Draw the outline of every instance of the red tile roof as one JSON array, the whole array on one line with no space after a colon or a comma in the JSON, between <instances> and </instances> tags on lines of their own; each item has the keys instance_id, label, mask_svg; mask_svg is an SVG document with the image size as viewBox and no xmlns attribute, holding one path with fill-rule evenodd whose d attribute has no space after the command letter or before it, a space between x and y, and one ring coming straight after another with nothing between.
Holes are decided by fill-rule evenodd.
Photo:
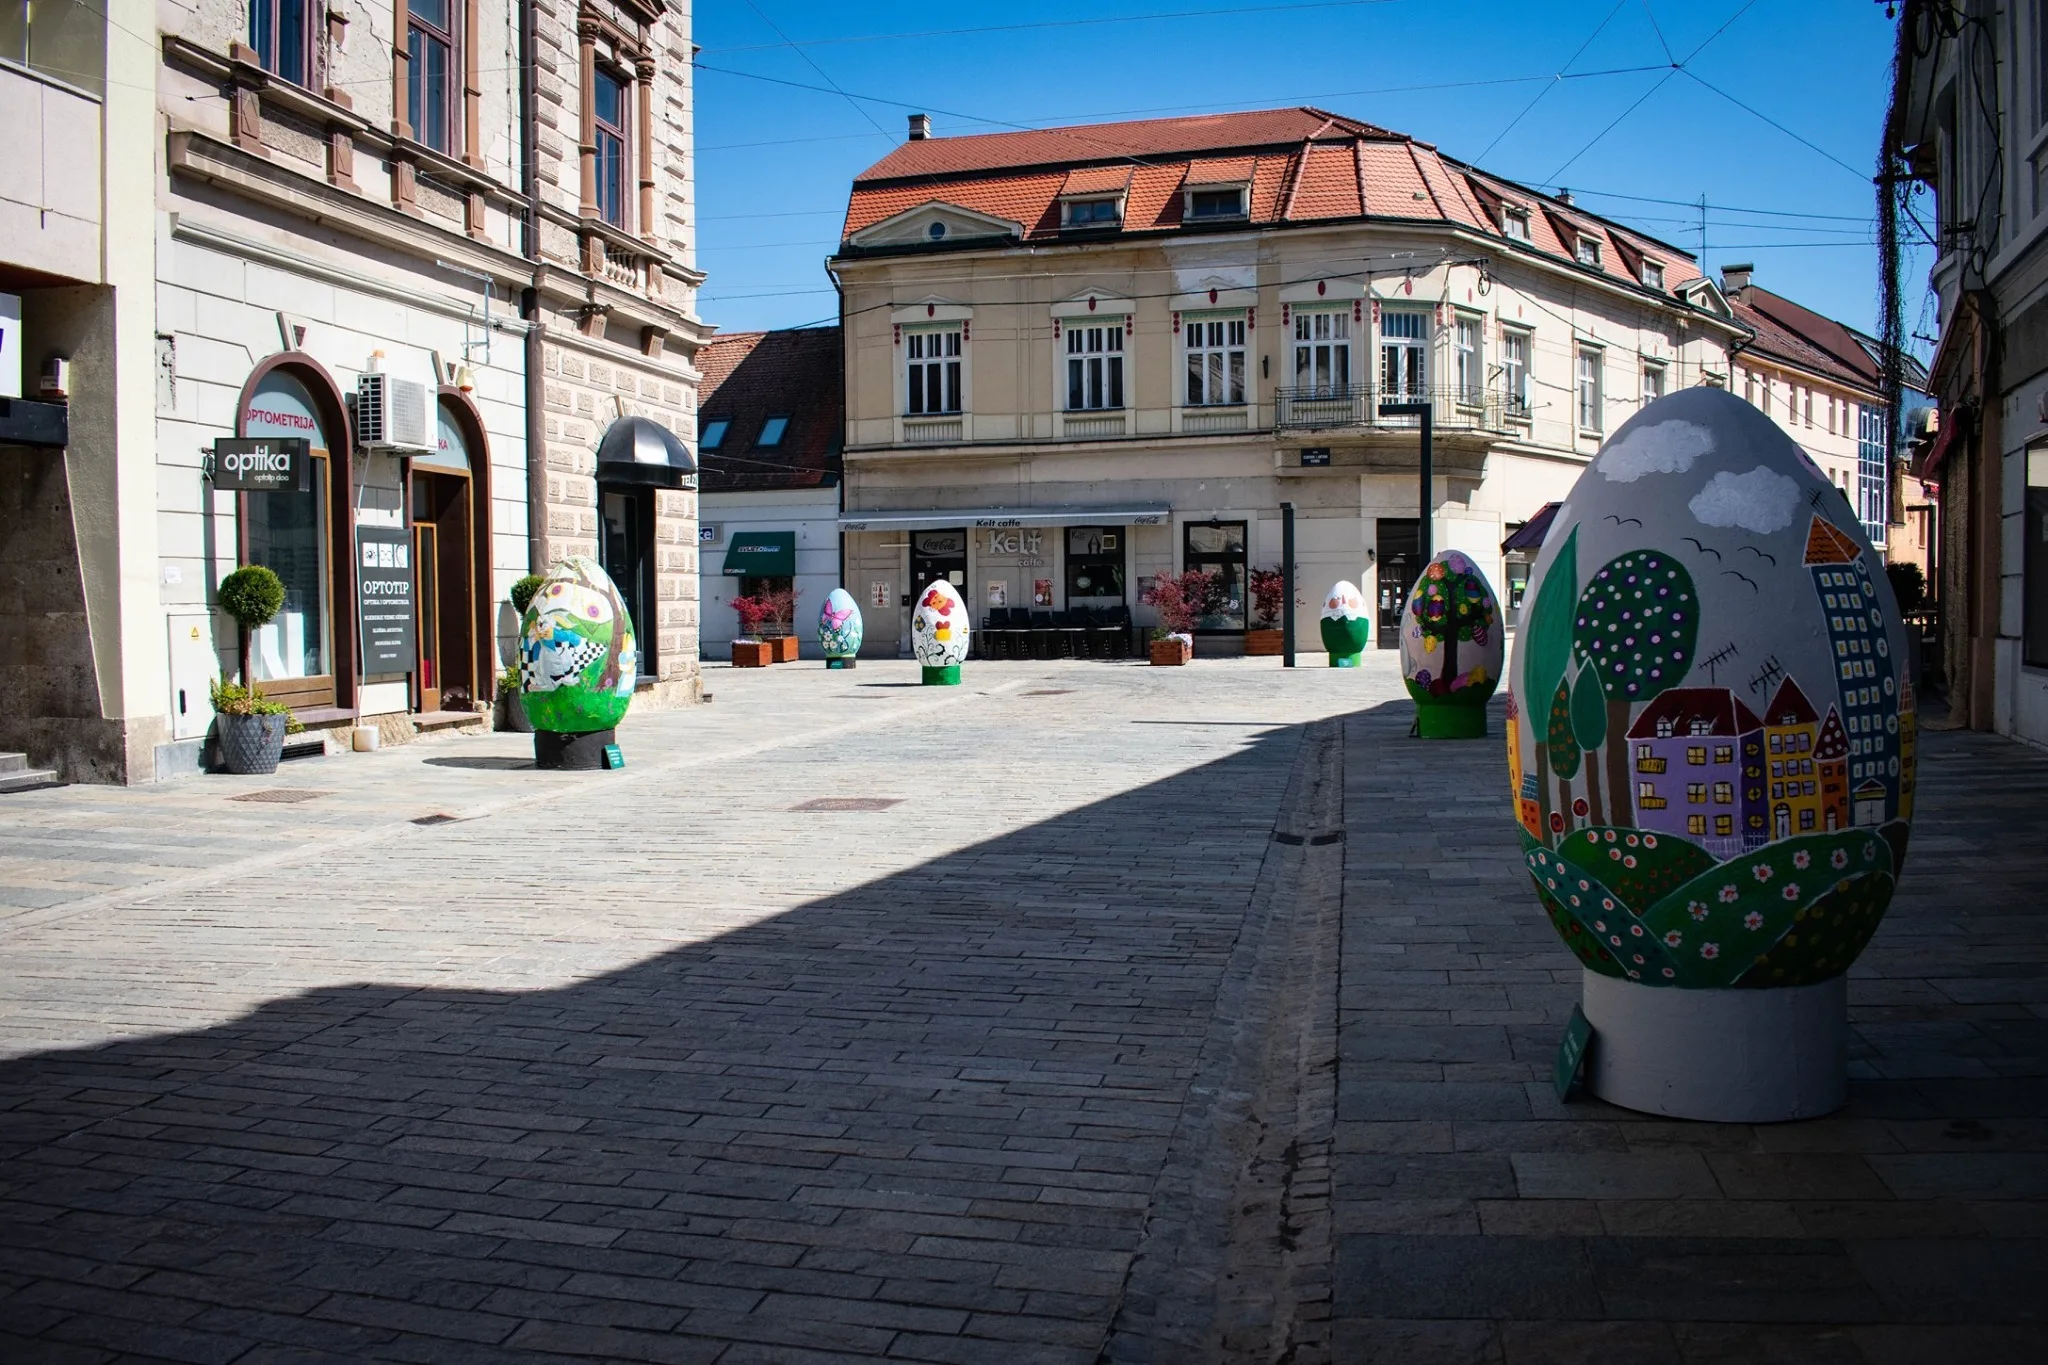
<instances>
[{"instance_id":1,"label":"red tile roof","mask_svg":"<svg viewBox=\"0 0 2048 1365\"><path fill-rule=\"evenodd\" d=\"M1880 365L1848 327L1752 284L1725 294L1737 319L1757 332L1755 341L1742 349L1744 355L1773 359L1873 393L1882 387Z\"/></svg>"},{"instance_id":2,"label":"red tile roof","mask_svg":"<svg viewBox=\"0 0 2048 1365\"><path fill-rule=\"evenodd\" d=\"M1628 732L1630 739L1680 738L1692 734L1694 721L1705 722L1708 728L1700 732L1716 736L1743 735L1761 728L1762 723L1744 703L1727 689L1712 687L1679 687L1662 693L1640 714ZM1670 735L1659 736L1660 723L1669 723Z\"/></svg>"},{"instance_id":3,"label":"red tile roof","mask_svg":"<svg viewBox=\"0 0 2048 1365\"><path fill-rule=\"evenodd\" d=\"M1507 241L1495 213L1502 202L1531 208L1529 249L1575 263L1575 238L1590 235L1602 248L1596 272L1638 287L1644 258L1663 264L1665 292L1700 275L1688 253L1444 157L1434 147L1393 131L1306 106L1251 112L912 141L855 177L842 234L848 241L863 230L926 204L944 202L1024 225L1024 240L1058 240L1060 233L1059 195L1127 188L1122 232L1179 230L1185 186L1250 182L1248 219L1255 227L1379 218L1442 223Z\"/></svg>"},{"instance_id":4,"label":"red tile roof","mask_svg":"<svg viewBox=\"0 0 2048 1365\"><path fill-rule=\"evenodd\" d=\"M840 471L844 396L841 328L831 327L719 334L697 353L703 377L699 405L699 434L714 421L728 422L723 438L715 449L699 449L700 487L707 491L740 491L821 486L836 481ZM773 416L789 419L781 441L768 448L756 444L766 421Z\"/></svg>"}]
</instances>

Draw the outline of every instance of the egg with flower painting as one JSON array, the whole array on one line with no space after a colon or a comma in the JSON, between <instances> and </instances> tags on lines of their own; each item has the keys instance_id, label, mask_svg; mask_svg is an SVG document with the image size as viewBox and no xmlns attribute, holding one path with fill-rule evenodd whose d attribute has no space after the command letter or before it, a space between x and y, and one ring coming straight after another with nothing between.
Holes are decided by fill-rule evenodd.
<instances>
[{"instance_id":1,"label":"egg with flower painting","mask_svg":"<svg viewBox=\"0 0 2048 1365\"><path fill-rule=\"evenodd\" d=\"M858 604L844 588L835 587L828 596L821 611L818 626L818 636L823 652L828 660L850 659L857 655L863 638L863 620Z\"/></svg>"},{"instance_id":2,"label":"egg with flower painting","mask_svg":"<svg viewBox=\"0 0 2048 1365\"><path fill-rule=\"evenodd\" d=\"M1548 917L1589 971L1619 981L1686 989L1799 987L1840 978L1875 932L1899 875L1915 800L1916 699L1902 622L1881 561L1848 499L1784 432L1755 407L1718 388L1695 386L1648 405L1609 439L1559 509L1533 570L1509 685L1509 772L1529 870Z\"/></svg>"},{"instance_id":3,"label":"egg with flower painting","mask_svg":"<svg viewBox=\"0 0 2048 1365\"><path fill-rule=\"evenodd\" d=\"M536 731L571 734L590 733L613 729L626 714L637 678L638 662L633 623L617 587L595 560L579 555L562 560L550 571L523 614L519 649L520 701Z\"/></svg>"},{"instance_id":4,"label":"egg with flower painting","mask_svg":"<svg viewBox=\"0 0 2048 1365\"><path fill-rule=\"evenodd\" d=\"M1357 586L1349 581L1338 581L1326 592L1320 612L1320 633L1332 667L1355 667L1360 665L1370 632L1370 616L1365 598Z\"/></svg>"},{"instance_id":5,"label":"egg with flower painting","mask_svg":"<svg viewBox=\"0 0 2048 1365\"><path fill-rule=\"evenodd\" d=\"M1409 595L1400 626L1400 653L1405 684L1418 709L1418 734L1425 738L1471 738L1485 734L1485 705L1498 686L1505 650L1499 602L1483 573L1468 555L1456 550L1444 550L1431 559Z\"/></svg>"},{"instance_id":6,"label":"egg with flower painting","mask_svg":"<svg viewBox=\"0 0 2048 1365\"><path fill-rule=\"evenodd\" d=\"M913 612L911 626L913 653L923 667L926 683L953 683L958 681L959 667L968 655L970 630L966 605L958 592L945 580L932 580L920 590Z\"/></svg>"}]
</instances>

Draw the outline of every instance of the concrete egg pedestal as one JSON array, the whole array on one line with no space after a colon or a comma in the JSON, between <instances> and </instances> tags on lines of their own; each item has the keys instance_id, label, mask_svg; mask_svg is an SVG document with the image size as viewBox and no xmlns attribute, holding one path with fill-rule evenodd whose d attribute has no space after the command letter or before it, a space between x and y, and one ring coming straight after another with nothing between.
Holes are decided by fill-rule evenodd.
<instances>
[{"instance_id":1,"label":"concrete egg pedestal","mask_svg":"<svg viewBox=\"0 0 2048 1365\"><path fill-rule=\"evenodd\" d=\"M1595 1033L1586 1058L1585 1083L1592 1095L1623 1108L1679 1118L1725 1122L1763 1123L1820 1117L1846 1103L1848 1035L1846 975L1808 986L1762 989L1675 989L1645 985L1590 971L1584 973L1583 1010Z\"/></svg>"},{"instance_id":2,"label":"concrete egg pedestal","mask_svg":"<svg viewBox=\"0 0 2048 1365\"><path fill-rule=\"evenodd\" d=\"M611 729L597 731L569 733L538 730L534 731L535 767L542 770L601 770L605 768L605 749L616 743L616 731Z\"/></svg>"}]
</instances>

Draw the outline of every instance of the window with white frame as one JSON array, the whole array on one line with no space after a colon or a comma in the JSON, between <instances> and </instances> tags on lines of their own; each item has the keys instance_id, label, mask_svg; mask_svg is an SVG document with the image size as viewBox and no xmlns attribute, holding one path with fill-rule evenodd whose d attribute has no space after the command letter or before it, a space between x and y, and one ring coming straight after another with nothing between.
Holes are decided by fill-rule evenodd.
<instances>
[{"instance_id":1,"label":"window with white frame","mask_svg":"<svg viewBox=\"0 0 2048 1365\"><path fill-rule=\"evenodd\" d=\"M1296 310L1293 319L1293 382L1297 389L1308 390L1319 396L1341 394L1351 384L1351 311L1345 308Z\"/></svg>"},{"instance_id":2,"label":"window with white frame","mask_svg":"<svg viewBox=\"0 0 2048 1365\"><path fill-rule=\"evenodd\" d=\"M1118 317L1083 325L1071 322L1064 325L1067 367L1067 389L1066 406L1069 411L1122 408L1124 404L1124 318Z\"/></svg>"},{"instance_id":3,"label":"window with white frame","mask_svg":"<svg viewBox=\"0 0 2048 1365\"><path fill-rule=\"evenodd\" d=\"M1523 329L1504 330L1501 340L1501 360L1504 401L1510 415L1528 414L1529 409L1529 369L1531 349L1531 334Z\"/></svg>"},{"instance_id":4,"label":"window with white frame","mask_svg":"<svg viewBox=\"0 0 2048 1365\"><path fill-rule=\"evenodd\" d=\"M1183 324L1186 361L1186 406L1242 405L1245 401L1246 319L1242 312L1224 315L1198 315L1185 318Z\"/></svg>"},{"instance_id":5,"label":"window with white frame","mask_svg":"<svg viewBox=\"0 0 2048 1365\"><path fill-rule=\"evenodd\" d=\"M1502 210L1502 228L1504 235L1510 238L1523 241L1531 240L1529 211L1524 208L1509 206Z\"/></svg>"},{"instance_id":6,"label":"window with white frame","mask_svg":"<svg viewBox=\"0 0 2048 1365\"><path fill-rule=\"evenodd\" d=\"M1424 310L1387 308L1381 313L1381 402L1423 401L1427 396L1427 367L1430 314Z\"/></svg>"},{"instance_id":7,"label":"window with white frame","mask_svg":"<svg viewBox=\"0 0 2048 1365\"><path fill-rule=\"evenodd\" d=\"M1803 424L1810 429L1813 425L1813 391L1810 387L1802 391L1803 412L1802 416Z\"/></svg>"},{"instance_id":8,"label":"window with white frame","mask_svg":"<svg viewBox=\"0 0 2048 1365\"><path fill-rule=\"evenodd\" d=\"M1858 515L1873 545L1881 550L1886 544L1886 530L1889 519L1889 482L1886 477L1885 410L1872 404L1858 405L1858 456L1857 505Z\"/></svg>"},{"instance_id":9,"label":"window with white frame","mask_svg":"<svg viewBox=\"0 0 2048 1365\"><path fill-rule=\"evenodd\" d=\"M1245 203L1245 190L1240 187L1194 189L1187 191L1184 206L1184 221L1239 218L1246 216Z\"/></svg>"},{"instance_id":10,"label":"window with white frame","mask_svg":"<svg viewBox=\"0 0 2048 1365\"><path fill-rule=\"evenodd\" d=\"M1482 320L1476 316L1460 314L1456 319L1454 334L1454 376L1458 402L1469 406L1479 404L1483 398L1483 377Z\"/></svg>"},{"instance_id":11,"label":"window with white frame","mask_svg":"<svg viewBox=\"0 0 2048 1365\"><path fill-rule=\"evenodd\" d=\"M1601 247L1598 239L1587 233L1581 233L1576 236L1575 251L1576 259L1582 264L1597 267L1601 264Z\"/></svg>"},{"instance_id":12,"label":"window with white frame","mask_svg":"<svg viewBox=\"0 0 2048 1365\"><path fill-rule=\"evenodd\" d=\"M1062 201L1063 226L1073 228L1088 228L1111 227L1118 225L1121 219L1121 200L1115 196L1102 198Z\"/></svg>"},{"instance_id":13,"label":"window with white frame","mask_svg":"<svg viewBox=\"0 0 2048 1365\"><path fill-rule=\"evenodd\" d=\"M1664 289L1664 266L1659 262L1646 259L1642 262L1641 273L1641 281L1644 286L1651 289L1660 290Z\"/></svg>"},{"instance_id":14,"label":"window with white frame","mask_svg":"<svg viewBox=\"0 0 2048 1365\"><path fill-rule=\"evenodd\" d=\"M961 413L963 396L962 329L957 325L939 328L907 329L904 338L906 361L906 416L920 416Z\"/></svg>"},{"instance_id":15,"label":"window with white frame","mask_svg":"<svg viewBox=\"0 0 2048 1365\"><path fill-rule=\"evenodd\" d=\"M1581 347L1577 354L1576 409L1577 426L1583 431L1598 432L1602 430L1603 389L1602 354L1597 348Z\"/></svg>"},{"instance_id":16,"label":"window with white frame","mask_svg":"<svg viewBox=\"0 0 2048 1365\"><path fill-rule=\"evenodd\" d=\"M1645 362L1642 368L1641 400L1644 406L1654 402L1665 395L1667 374L1665 366L1661 363Z\"/></svg>"}]
</instances>

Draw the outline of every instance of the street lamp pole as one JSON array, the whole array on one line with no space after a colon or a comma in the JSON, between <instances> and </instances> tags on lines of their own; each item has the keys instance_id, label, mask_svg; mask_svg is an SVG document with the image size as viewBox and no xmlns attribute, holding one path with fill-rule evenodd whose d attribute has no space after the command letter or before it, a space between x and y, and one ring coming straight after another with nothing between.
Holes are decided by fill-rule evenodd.
<instances>
[{"instance_id":1,"label":"street lamp pole","mask_svg":"<svg viewBox=\"0 0 2048 1365\"><path fill-rule=\"evenodd\" d=\"M1380 417L1405 416L1419 416L1420 424L1419 546L1421 562L1425 565L1433 558L1432 516L1433 403L1428 401L1416 402L1382 403L1378 409ZM1403 593L1413 584L1403 584Z\"/></svg>"},{"instance_id":2,"label":"street lamp pole","mask_svg":"<svg viewBox=\"0 0 2048 1365\"><path fill-rule=\"evenodd\" d=\"M1283 501L1280 505L1282 514L1283 636L1283 668L1295 668L1296 629L1295 612L1296 588L1295 549L1295 502Z\"/></svg>"}]
</instances>

